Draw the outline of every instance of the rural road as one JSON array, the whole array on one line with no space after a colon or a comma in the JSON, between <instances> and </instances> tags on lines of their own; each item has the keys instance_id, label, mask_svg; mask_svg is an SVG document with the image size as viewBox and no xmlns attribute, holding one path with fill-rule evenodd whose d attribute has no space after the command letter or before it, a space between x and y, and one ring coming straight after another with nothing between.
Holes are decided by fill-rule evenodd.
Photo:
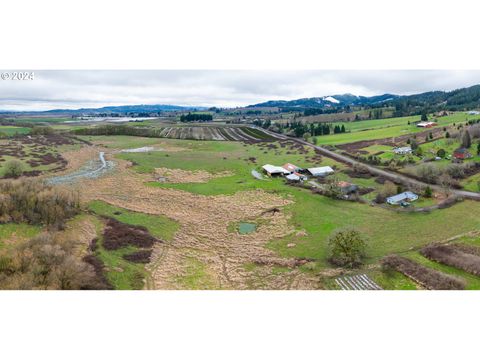
<instances>
[{"instance_id":1,"label":"rural road","mask_svg":"<svg viewBox=\"0 0 480 360\"><path fill-rule=\"evenodd\" d=\"M338 161L352 165L360 165L368 169L373 175L382 176L385 178L395 182L399 182L405 185L411 185L423 188L428 186L437 191L443 191L442 187L417 180L408 176L376 167L359 161L349 157L329 150L320 146L312 144L302 139L291 137L275 133L258 127L254 127L279 140L290 140L315 149L324 155ZM451 189L450 191L457 196L474 200L480 201L480 193L473 192L455 189Z\"/></svg>"}]
</instances>

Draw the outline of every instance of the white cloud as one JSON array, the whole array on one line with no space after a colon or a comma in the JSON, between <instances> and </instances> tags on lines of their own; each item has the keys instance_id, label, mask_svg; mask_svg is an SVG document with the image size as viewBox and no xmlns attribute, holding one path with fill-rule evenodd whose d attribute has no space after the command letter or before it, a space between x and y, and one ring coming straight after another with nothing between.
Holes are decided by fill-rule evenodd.
<instances>
[{"instance_id":1,"label":"white cloud","mask_svg":"<svg viewBox=\"0 0 480 360\"><path fill-rule=\"evenodd\" d=\"M34 81L0 81L0 110L44 110L62 108L98 107L111 105L146 104L173 104L180 105L236 107L276 99L293 99L305 97L319 97L347 93L370 96L386 93L409 94L434 90L450 90L480 83L480 71L421 70L363 71L346 70L328 71L303 70L299 71L220 70L216 71L198 70L138 70L118 71L63 70L59 71L36 71Z\"/></svg>"}]
</instances>

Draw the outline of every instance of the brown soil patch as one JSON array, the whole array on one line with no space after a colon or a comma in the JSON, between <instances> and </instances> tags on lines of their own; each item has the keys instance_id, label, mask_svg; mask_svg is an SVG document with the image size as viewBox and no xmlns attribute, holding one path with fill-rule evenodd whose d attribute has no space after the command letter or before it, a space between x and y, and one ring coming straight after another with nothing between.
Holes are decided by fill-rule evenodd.
<instances>
[{"instance_id":1,"label":"brown soil patch","mask_svg":"<svg viewBox=\"0 0 480 360\"><path fill-rule=\"evenodd\" d=\"M230 176L235 175L229 171L225 171L213 174L203 170L192 171L188 171L179 169L157 168L155 170L155 175L157 179L162 179L162 181L172 183L204 183L216 178Z\"/></svg>"},{"instance_id":2,"label":"brown soil patch","mask_svg":"<svg viewBox=\"0 0 480 360\"><path fill-rule=\"evenodd\" d=\"M255 271L246 270L245 264L261 261L273 263L284 260L272 251L266 248L267 243L294 233L295 229L288 223L288 216L280 209L291 202L287 199L260 190L237 193L233 195L205 196L177 190L147 186L143 183L153 180L149 175L135 173L128 168L128 162L118 161L118 165L113 172L102 178L87 180L75 185L82 189L83 201L97 199L129 210L158 215L164 215L179 222L181 226L171 243L155 243L151 262L146 266L153 276L150 287L158 289L179 289L183 287L180 279L191 271L188 266L193 258L204 266L204 271L217 289L244 289L255 288L278 289L310 289L319 287L318 279L302 272L296 266L278 274L273 271L274 266L269 264L258 265ZM242 221L246 219L263 219L256 232L245 235L228 232L228 223ZM275 208L281 211L268 211Z\"/></svg>"}]
</instances>

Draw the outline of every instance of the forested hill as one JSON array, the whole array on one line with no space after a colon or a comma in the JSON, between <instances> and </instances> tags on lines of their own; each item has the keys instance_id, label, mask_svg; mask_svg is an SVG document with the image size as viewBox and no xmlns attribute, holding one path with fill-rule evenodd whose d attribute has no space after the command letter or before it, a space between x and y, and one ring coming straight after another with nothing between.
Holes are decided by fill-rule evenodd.
<instances>
[{"instance_id":1,"label":"forested hill","mask_svg":"<svg viewBox=\"0 0 480 360\"><path fill-rule=\"evenodd\" d=\"M391 107L395 108L395 116L403 116L443 110L458 111L476 109L480 108L480 85L475 85L470 87L449 91L434 91L410 95L398 95L386 94L368 97L349 94L299 99L286 101L280 100L274 100L249 106L250 108L269 107L276 107L283 111L295 111L304 112L307 114L324 113L348 111L354 108L368 108Z\"/></svg>"}]
</instances>

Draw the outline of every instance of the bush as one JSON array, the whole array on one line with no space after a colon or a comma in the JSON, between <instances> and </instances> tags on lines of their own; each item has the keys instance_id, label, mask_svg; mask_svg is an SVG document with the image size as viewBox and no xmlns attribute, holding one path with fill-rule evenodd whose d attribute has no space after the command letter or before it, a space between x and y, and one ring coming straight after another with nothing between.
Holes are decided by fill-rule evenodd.
<instances>
[{"instance_id":1,"label":"bush","mask_svg":"<svg viewBox=\"0 0 480 360\"><path fill-rule=\"evenodd\" d=\"M20 177L23 173L23 165L20 161L16 160L12 160L8 162L7 162L5 166L5 168L4 177L9 178L16 178Z\"/></svg>"},{"instance_id":2,"label":"bush","mask_svg":"<svg viewBox=\"0 0 480 360\"><path fill-rule=\"evenodd\" d=\"M403 273L403 274L424 287L431 290L460 290L464 289L466 285L464 280L460 279L426 267L406 258L395 255L390 255L381 260L383 270L386 271L394 270Z\"/></svg>"},{"instance_id":3,"label":"bush","mask_svg":"<svg viewBox=\"0 0 480 360\"><path fill-rule=\"evenodd\" d=\"M437 152L437 156L441 158L444 158L446 155L446 151L443 149L439 149Z\"/></svg>"},{"instance_id":4,"label":"bush","mask_svg":"<svg viewBox=\"0 0 480 360\"><path fill-rule=\"evenodd\" d=\"M433 244L426 247L421 250L422 255L429 259L443 264L461 269L474 275L480 275L480 256L475 255L462 251L458 248L447 245L439 244Z\"/></svg>"},{"instance_id":5,"label":"bush","mask_svg":"<svg viewBox=\"0 0 480 360\"><path fill-rule=\"evenodd\" d=\"M141 226L127 225L112 218L108 218L106 227L104 231L104 236L103 247L107 250L116 250L130 245L142 248L152 248L155 242L160 241L151 235L145 227Z\"/></svg>"},{"instance_id":6,"label":"bush","mask_svg":"<svg viewBox=\"0 0 480 360\"><path fill-rule=\"evenodd\" d=\"M328 242L331 250L330 260L334 265L352 268L361 265L365 255L366 241L356 229L341 229L331 235Z\"/></svg>"},{"instance_id":7,"label":"bush","mask_svg":"<svg viewBox=\"0 0 480 360\"><path fill-rule=\"evenodd\" d=\"M69 240L59 239L49 234L42 234L16 246L7 253L3 255L0 268L0 289L31 290L48 289L55 290L104 289L104 285L98 282L93 267L76 256L79 244Z\"/></svg>"},{"instance_id":8,"label":"bush","mask_svg":"<svg viewBox=\"0 0 480 360\"><path fill-rule=\"evenodd\" d=\"M397 194L397 187L393 182L386 180L383 185L378 191L375 201L380 204L380 203L384 203L387 198L396 194Z\"/></svg>"},{"instance_id":9,"label":"bush","mask_svg":"<svg viewBox=\"0 0 480 360\"><path fill-rule=\"evenodd\" d=\"M63 226L66 220L77 214L80 206L79 202L78 195L66 190L62 190L45 184L37 180L27 179L0 182L0 222L26 222L32 224L40 224L59 228Z\"/></svg>"},{"instance_id":10,"label":"bush","mask_svg":"<svg viewBox=\"0 0 480 360\"><path fill-rule=\"evenodd\" d=\"M425 181L429 183L436 183L437 179L441 175L441 171L438 167L433 164L423 164L416 168L416 176Z\"/></svg>"}]
</instances>

